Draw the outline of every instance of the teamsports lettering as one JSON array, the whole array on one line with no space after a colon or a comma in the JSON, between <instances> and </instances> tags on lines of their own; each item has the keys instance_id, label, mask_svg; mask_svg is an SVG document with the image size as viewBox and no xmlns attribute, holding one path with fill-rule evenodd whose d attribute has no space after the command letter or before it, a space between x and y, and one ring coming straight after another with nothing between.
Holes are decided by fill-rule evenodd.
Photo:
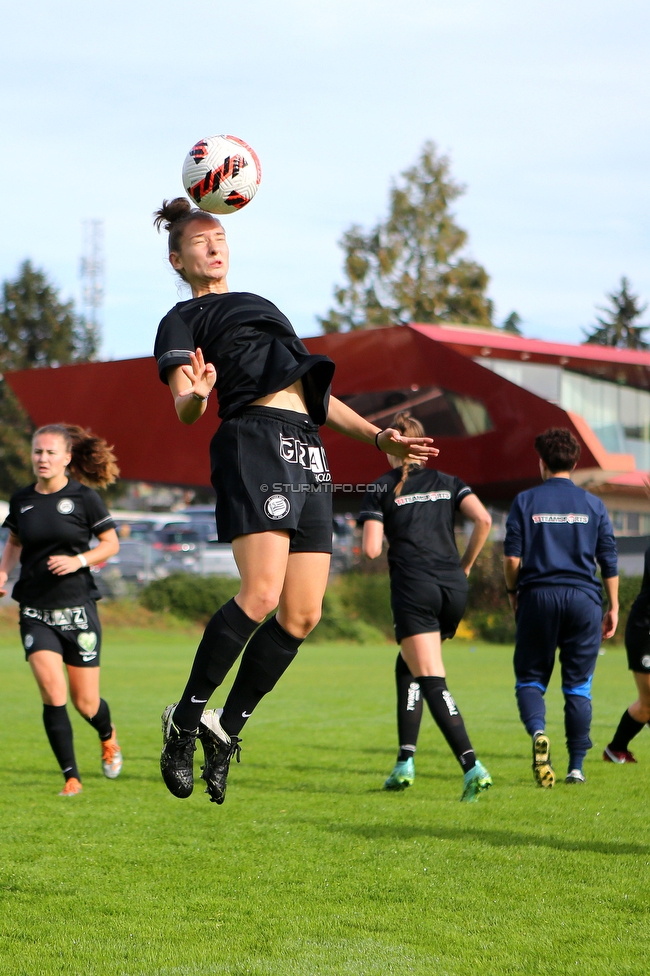
<instances>
[{"instance_id":1,"label":"teamsports lettering","mask_svg":"<svg viewBox=\"0 0 650 976\"><path fill-rule=\"evenodd\" d=\"M533 522L537 524L541 523L554 524L586 524L590 521L588 515L572 513L541 513L532 515Z\"/></svg>"},{"instance_id":2,"label":"teamsports lettering","mask_svg":"<svg viewBox=\"0 0 650 976\"><path fill-rule=\"evenodd\" d=\"M395 505L400 506L430 501L434 502L440 500L451 500L452 495L450 491L445 490L441 491L434 491L400 496L395 499Z\"/></svg>"},{"instance_id":3,"label":"teamsports lettering","mask_svg":"<svg viewBox=\"0 0 650 976\"><path fill-rule=\"evenodd\" d=\"M85 606L56 609L47 609L23 607L21 612L23 616L32 619L38 620L48 625L57 627L62 631L75 630L88 630L88 620Z\"/></svg>"},{"instance_id":4,"label":"teamsports lettering","mask_svg":"<svg viewBox=\"0 0 650 976\"><path fill-rule=\"evenodd\" d=\"M330 482L331 478L324 449L319 446L306 444L298 438L288 437L280 435L279 450L280 457L286 462L300 464L304 469L312 472L316 481L321 482Z\"/></svg>"}]
</instances>

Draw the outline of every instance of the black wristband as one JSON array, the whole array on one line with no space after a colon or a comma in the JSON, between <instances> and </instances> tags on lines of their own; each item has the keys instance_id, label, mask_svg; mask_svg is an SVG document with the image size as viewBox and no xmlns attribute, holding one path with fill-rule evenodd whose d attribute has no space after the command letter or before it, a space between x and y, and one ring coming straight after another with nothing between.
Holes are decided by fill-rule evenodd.
<instances>
[{"instance_id":1,"label":"black wristband","mask_svg":"<svg viewBox=\"0 0 650 976\"><path fill-rule=\"evenodd\" d=\"M381 430L376 433L375 438L375 445L379 451L383 450L379 447L378 438L383 431L384 430Z\"/></svg>"},{"instance_id":2,"label":"black wristband","mask_svg":"<svg viewBox=\"0 0 650 976\"><path fill-rule=\"evenodd\" d=\"M199 402L205 402L207 401L209 397L209 393L204 397L202 397L198 394L192 391L191 395L193 399Z\"/></svg>"}]
</instances>

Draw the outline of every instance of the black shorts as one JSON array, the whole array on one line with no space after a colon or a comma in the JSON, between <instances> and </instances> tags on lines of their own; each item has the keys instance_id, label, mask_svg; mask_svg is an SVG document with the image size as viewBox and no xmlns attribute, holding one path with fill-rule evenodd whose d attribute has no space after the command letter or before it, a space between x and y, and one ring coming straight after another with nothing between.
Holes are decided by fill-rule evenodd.
<instances>
[{"instance_id":1,"label":"black shorts","mask_svg":"<svg viewBox=\"0 0 650 976\"><path fill-rule=\"evenodd\" d=\"M237 536L281 529L290 533L290 552L332 552L332 508L331 477L326 456L319 437L319 427L305 414L267 407L247 407L236 417L222 423L210 444L211 478L217 497L216 514L218 537L221 542L230 542Z\"/></svg>"},{"instance_id":2,"label":"black shorts","mask_svg":"<svg viewBox=\"0 0 650 976\"><path fill-rule=\"evenodd\" d=\"M468 585L459 580L459 585L451 587L434 579L417 579L391 578L391 601L396 641L400 644L403 639L420 633L440 632L442 641L453 637L465 611L468 594Z\"/></svg>"},{"instance_id":3,"label":"black shorts","mask_svg":"<svg viewBox=\"0 0 650 976\"><path fill-rule=\"evenodd\" d=\"M628 618L625 633L625 645L627 654L629 670L639 673L650 673L650 623L647 614L637 615L632 611Z\"/></svg>"},{"instance_id":4,"label":"black shorts","mask_svg":"<svg viewBox=\"0 0 650 976\"><path fill-rule=\"evenodd\" d=\"M77 667L98 667L100 663L101 639L101 629L95 601L90 601L83 606L57 609L32 608L24 605L20 605L20 631L26 659L35 651L48 650L61 654L65 664Z\"/></svg>"}]
</instances>

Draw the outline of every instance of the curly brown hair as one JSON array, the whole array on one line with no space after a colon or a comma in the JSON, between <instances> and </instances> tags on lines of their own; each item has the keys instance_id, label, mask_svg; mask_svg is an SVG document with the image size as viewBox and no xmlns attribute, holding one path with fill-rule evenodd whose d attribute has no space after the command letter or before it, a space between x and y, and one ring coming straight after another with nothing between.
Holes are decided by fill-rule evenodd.
<instances>
[{"instance_id":1,"label":"curly brown hair","mask_svg":"<svg viewBox=\"0 0 650 976\"><path fill-rule=\"evenodd\" d=\"M68 451L72 456L68 469L74 478L92 488L102 488L114 483L119 475L119 469L112 447L108 446L106 440L77 425L61 423L42 426L34 432L32 443L39 435L48 434L60 436L63 440Z\"/></svg>"},{"instance_id":2,"label":"curly brown hair","mask_svg":"<svg viewBox=\"0 0 650 976\"><path fill-rule=\"evenodd\" d=\"M549 428L543 433L537 436L535 440L535 449L549 470L554 474L560 472L573 470L580 457L581 451L580 444L568 428Z\"/></svg>"}]
</instances>

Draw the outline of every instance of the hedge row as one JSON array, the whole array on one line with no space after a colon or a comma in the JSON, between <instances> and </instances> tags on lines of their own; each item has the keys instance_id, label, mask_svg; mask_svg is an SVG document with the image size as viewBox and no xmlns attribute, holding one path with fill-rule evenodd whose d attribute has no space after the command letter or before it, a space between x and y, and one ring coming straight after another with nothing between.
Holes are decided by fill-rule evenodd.
<instances>
[{"instance_id":1,"label":"hedge row","mask_svg":"<svg viewBox=\"0 0 650 976\"><path fill-rule=\"evenodd\" d=\"M393 639L388 574L353 572L339 576L330 583L325 594L322 619L309 639L324 641L345 640L364 644ZM494 643L514 643L515 625L503 583L502 548L496 543L486 547L470 577L468 608L460 632L462 636L475 637ZM238 579L214 576L203 577L177 572L166 578L152 582L141 593L140 600L147 609L156 612L170 612L176 617L204 624L220 606L235 595L239 587ZM621 609L620 622L616 640L621 641L630 607L640 588L641 578L622 576L620 588Z\"/></svg>"}]
</instances>

